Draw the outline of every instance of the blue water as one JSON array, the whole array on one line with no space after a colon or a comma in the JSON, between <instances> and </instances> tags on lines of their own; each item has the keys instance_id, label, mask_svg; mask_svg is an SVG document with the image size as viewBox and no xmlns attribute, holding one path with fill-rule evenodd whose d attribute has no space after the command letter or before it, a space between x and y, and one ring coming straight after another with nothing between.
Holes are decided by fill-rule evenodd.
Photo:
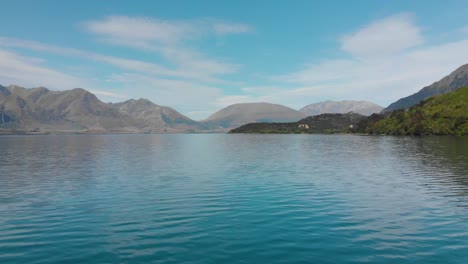
<instances>
[{"instance_id":1,"label":"blue water","mask_svg":"<svg viewBox=\"0 0 468 264\"><path fill-rule=\"evenodd\" d=\"M107 135L53 136L0 136L0 263L398 263L468 263L468 137L374 137L339 135L194 135Z\"/></svg>"}]
</instances>

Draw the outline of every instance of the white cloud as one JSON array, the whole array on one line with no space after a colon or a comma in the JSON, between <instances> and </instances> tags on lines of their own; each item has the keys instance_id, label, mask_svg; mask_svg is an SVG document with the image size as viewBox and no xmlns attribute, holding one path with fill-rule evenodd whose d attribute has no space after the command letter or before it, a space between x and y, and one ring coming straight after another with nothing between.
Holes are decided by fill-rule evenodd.
<instances>
[{"instance_id":1,"label":"white cloud","mask_svg":"<svg viewBox=\"0 0 468 264\"><path fill-rule=\"evenodd\" d=\"M162 56L166 61L175 66L176 70L194 78L202 79L211 82L224 82L214 76L230 74L237 72L241 65L231 63L221 59L212 58L204 54L189 47L188 41L199 38L220 35L236 34L252 32L253 28L248 25L237 23L230 23L217 20L203 19L188 21L166 21L142 17L112 16L99 20L90 21L83 23L84 29L96 35L98 39L107 43L131 48L143 51L156 53Z\"/></svg>"},{"instance_id":2,"label":"white cloud","mask_svg":"<svg viewBox=\"0 0 468 264\"><path fill-rule=\"evenodd\" d=\"M81 78L58 71L47 67L42 63L46 62L41 58L27 57L20 55L10 51L0 49L0 79L3 85L8 85L12 84L27 87L46 87L53 90L60 90L78 88L78 87L87 89L102 99L108 99L112 101L129 97L113 92L103 90L99 90L92 88L98 86L92 81Z\"/></svg>"},{"instance_id":3,"label":"white cloud","mask_svg":"<svg viewBox=\"0 0 468 264\"><path fill-rule=\"evenodd\" d=\"M206 59L200 54L179 49L164 48L158 49L161 53L170 58L180 66L177 68L171 69L156 63L104 55L72 48L66 48L42 43L34 41L17 39L13 38L0 37L0 46L7 47L20 48L38 51L42 51L65 56L84 58L95 61L104 62L119 68L154 75L187 79L216 83L225 83L226 81L212 75L233 73L241 66L227 63L222 63L212 60Z\"/></svg>"},{"instance_id":4,"label":"white cloud","mask_svg":"<svg viewBox=\"0 0 468 264\"><path fill-rule=\"evenodd\" d=\"M336 59L324 60L318 63L309 63L299 70L282 76L276 76L271 78L277 85L282 82L287 88L272 90L268 97L273 101L282 100L283 103L296 108L302 103L307 104L328 99L339 100L347 99L352 100L370 100L385 106L398 99L412 94L440 79L462 65L468 63L468 38L455 41L433 45L416 46L422 42L421 30L412 21L411 15L404 14L390 17L370 24L362 28L342 39L343 49L348 52L351 58L347 59Z\"/></svg>"},{"instance_id":5,"label":"white cloud","mask_svg":"<svg viewBox=\"0 0 468 264\"><path fill-rule=\"evenodd\" d=\"M465 26L461 28L460 31L461 33L468 34L468 26Z\"/></svg>"},{"instance_id":6,"label":"white cloud","mask_svg":"<svg viewBox=\"0 0 468 264\"><path fill-rule=\"evenodd\" d=\"M101 90L97 90L91 89L93 90L88 90L92 93L98 96L108 97L113 98L122 99L129 98L128 96L112 92Z\"/></svg>"},{"instance_id":7,"label":"white cloud","mask_svg":"<svg viewBox=\"0 0 468 264\"><path fill-rule=\"evenodd\" d=\"M296 72L281 76L275 76L273 80L281 81L285 81L299 83L318 83L330 81L342 80L346 80L350 76L350 71L360 70L353 66L357 63L351 60L340 59L335 60L325 60L317 64L308 64L302 69ZM336 69L347 69L341 72Z\"/></svg>"},{"instance_id":8,"label":"white cloud","mask_svg":"<svg viewBox=\"0 0 468 264\"><path fill-rule=\"evenodd\" d=\"M372 23L364 27L353 33L346 35L342 38L342 49L354 56L366 58L380 56L392 55L407 49L421 44L423 41L420 28L414 24L412 15L408 14L397 14Z\"/></svg>"},{"instance_id":9,"label":"white cloud","mask_svg":"<svg viewBox=\"0 0 468 264\"><path fill-rule=\"evenodd\" d=\"M89 81L48 68L41 64L43 59L22 56L10 51L0 49L0 79L3 85L14 84L27 87L33 87L44 86L53 89L70 89L78 87L91 87L93 84Z\"/></svg>"},{"instance_id":10,"label":"white cloud","mask_svg":"<svg viewBox=\"0 0 468 264\"><path fill-rule=\"evenodd\" d=\"M164 43L172 43L177 42L189 37L198 31L190 23L184 22L176 22L160 20L143 17L113 16L110 16L100 20L90 21L83 23L84 28L92 33L103 36L118 39L127 39L137 41L156 41Z\"/></svg>"},{"instance_id":11,"label":"white cloud","mask_svg":"<svg viewBox=\"0 0 468 264\"><path fill-rule=\"evenodd\" d=\"M198 76L205 76L207 72L211 75L221 75L234 73L238 71L241 65L223 62L216 60L208 58L204 55L198 52L186 49L180 48L166 47L161 49L160 50L161 54L167 58L170 62L177 64L182 72L192 72Z\"/></svg>"},{"instance_id":12,"label":"white cloud","mask_svg":"<svg viewBox=\"0 0 468 264\"><path fill-rule=\"evenodd\" d=\"M247 24L227 22L211 19L203 19L179 21L177 20L163 20L145 17L113 16L109 16L99 20L87 21L82 24L86 30L99 36L114 39L132 40L138 42L146 42L144 43L155 42L169 44L174 44L181 41L200 37L211 34L223 35L249 33L254 31L253 27Z\"/></svg>"}]
</instances>

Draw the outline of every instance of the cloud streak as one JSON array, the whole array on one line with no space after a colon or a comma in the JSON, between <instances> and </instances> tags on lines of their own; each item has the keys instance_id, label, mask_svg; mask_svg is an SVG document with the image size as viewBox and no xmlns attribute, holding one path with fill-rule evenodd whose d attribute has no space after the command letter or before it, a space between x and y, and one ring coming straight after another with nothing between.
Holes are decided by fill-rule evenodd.
<instances>
[{"instance_id":1,"label":"cloud streak","mask_svg":"<svg viewBox=\"0 0 468 264\"><path fill-rule=\"evenodd\" d=\"M102 19L89 21L82 23L83 29L100 37L104 37L112 39L122 39L155 44L155 43L164 44L174 44L192 39L200 38L212 35L226 35L250 33L254 31L253 27L247 24L227 22L213 19L200 19L184 21L164 20L145 17L113 16L109 16Z\"/></svg>"},{"instance_id":2,"label":"cloud streak","mask_svg":"<svg viewBox=\"0 0 468 264\"><path fill-rule=\"evenodd\" d=\"M88 87L92 86L91 82L86 81L64 73L46 67L42 64L43 60L39 58L21 56L21 55L5 50L0 49L0 78L5 85L12 84L22 85L32 87L45 86L50 87L53 89L67 89L79 87Z\"/></svg>"},{"instance_id":3,"label":"cloud streak","mask_svg":"<svg viewBox=\"0 0 468 264\"><path fill-rule=\"evenodd\" d=\"M423 43L423 39L420 28L415 24L412 14L403 13L405 14L399 14L376 21L362 28L355 32L345 35L341 40L341 49L356 57L372 58L397 54L400 52L409 48L417 46Z\"/></svg>"},{"instance_id":4,"label":"cloud streak","mask_svg":"<svg viewBox=\"0 0 468 264\"><path fill-rule=\"evenodd\" d=\"M162 76L196 80L206 82L221 83L226 82L221 79L211 76L217 74L225 74L235 72L238 66L233 64L227 64L217 63L210 60L206 61L201 58L195 59L198 55L192 52L186 53L180 52L169 48L165 49L161 49L161 52L166 53L182 64L179 68L171 69L156 63L104 55L72 48L66 48L42 43L34 41L17 39L13 38L0 37L0 46L7 47L18 48L51 53L63 56L69 56L79 58L85 58L94 61L104 62L121 69ZM183 59L187 59L187 64L183 64Z\"/></svg>"},{"instance_id":5,"label":"cloud streak","mask_svg":"<svg viewBox=\"0 0 468 264\"><path fill-rule=\"evenodd\" d=\"M84 29L96 35L110 38L123 39L138 41L153 41L161 43L175 43L194 36L198 31L193 25L187 22L177 22L167 21L142 17L114 16L109 16L102 19L84 22L83 25Z\"/></svg>"},{"instance_id":6,"label":"cloud streak","mask_svg":"<svg viewBox=\"0 0 468 264\"><path fill-rule=\"evenodd\" d=\"M223 96L223 90L216 87L203 84L196 84L182 80L175 80L163 79L151 76L141 74L125 73L112 75L108 81L112 83L117 83L127 90L132 90L134 86L141 88L133 91L133 97L154 98L158 98L153 102L170 106L184 113L191 113L190 118L201 119L206 116L202 115L213 111L219 107L215 102L219 98Z\"/></svg>"},{"instance_id":7,"label":"cloud streak","mask_svg":"<svg viewBox=\"0 0 468 264\"><path fill-rule=\"evenodd\" d=\"M423 44L424 40L419 26L415 24L413 16L405 13L391 16L364 26L357 30L339 38L339 43L343 51L347 53L346 59L326 59L319 62L314 62L304 65L302 69L280 76L272 76L271 80L277 85L283 84L283 89L276 88L270 92L264 91L264 95L273 101L281 101L285 104L297 108L301 103L306 104L328 99L342 100L347 99L374 101L384 106L402 97L407 96L440 79L468 61L468 38L464 38L454 41L433 45ZM250 95L254 92L252 87L245 95Z\"/></svg>"},{"instance_id":8,"label":"cloud streak","mask_svg":"<svg viewBox=\"0 0 468 264\"><path fill-rule=\"evenodd\" d=\"M255 30L251 26L239 23L232 23L211 19L201 19L189 21L175 21L161 20L143 17L111 16L102 19L84 22L82 25L85 30L93 34L99 40L110 44L127 47L141 51L156 53L160 55L169 63L175 66L176 70L194 78L198 78L210 82L222 82L220 78L216 78L215 76L225 75L235 73L241 68L241 65L228 62L218 59L212 58L198 51L191 49L187 43L193 40L203 39L223 35L241 34L253 32Z\"/></svg>"}]
</instances>

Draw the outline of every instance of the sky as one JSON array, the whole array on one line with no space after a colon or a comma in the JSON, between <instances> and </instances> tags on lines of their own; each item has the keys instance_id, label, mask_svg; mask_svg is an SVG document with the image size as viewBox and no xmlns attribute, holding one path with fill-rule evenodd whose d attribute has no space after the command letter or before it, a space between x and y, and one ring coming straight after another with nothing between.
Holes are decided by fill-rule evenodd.
<instances>
[{"instance_id":1,"label":"sky","mask_svg":"<svg viewBox=\"0 0 468 264\"><path fill-rule=\"evenodd\" d=\"M407 96L440 79L468 61L468 23L466 19L468 1L417 1L369 1L249 0L223 1L191 0L83 1L14 1L0 0L0 84L5 86L13 84L29 88L42 86L54 90L65 90L80 87L92 92L105 102L118 102L130 99L146 98L157 104L171 107L196 120L201 120L224 107L234 103L261 102L276 103L299 109L308 104L329 100L365 100L386 106L400 98Z\"/></svg>"}]
</instances>

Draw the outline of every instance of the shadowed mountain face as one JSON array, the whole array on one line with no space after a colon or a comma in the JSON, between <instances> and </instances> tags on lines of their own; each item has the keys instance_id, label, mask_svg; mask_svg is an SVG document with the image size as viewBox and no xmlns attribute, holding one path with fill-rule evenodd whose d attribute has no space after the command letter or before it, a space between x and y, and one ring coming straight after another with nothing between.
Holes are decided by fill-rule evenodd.
<instances>
[{"instance_id":1,"label":"shadowed mountain face","mask_svg":"<svg viewBox=\"0 0 468 264\"><path fill-rule=\"evenodd\" d=\"M417 104L423 100L432 96L441 94L445 94L465 86L468 86L468 64L465 64L457 69L453 72L439 81L425 87L418 92L414 94L404 98L402 98L395 102L391 104L381 112L390 112L398 109L407 108Z\"/></svg>"},{"instance_id":2,"label":"shadowed mountain face","mask_svg":"<svg viewBox=\"0 0 468 264\"><path fill-rule=\"evenodd\" d=\"M263 103L244 103L238 104L231 105L215 113L202 122L215 128L224 128L224 129L237 127L248 123L257 122L292 122L297 121L305 117L305 114L291 108L277 104Z\"/></svg>"},{"instance_id":3,"label":"shadowed mountain face","mask_svg":"<svg viewBox=\"0 0 468 264\"><path fill-rule=\"evenodd\" d=\"M357 113L363 115L370 115L374 113L379 113L384 108L380 106L371 102L363 101L350 101L346 100L344 101L327 101L318 103L310 104L306 106L299 110L301 112L308 116L312 116L327 113L345 113L352 112Z\"/></svg>"},{"instance_id":4,"label":"shadowed mountain face","mask_svg":"<svg viewBox=\"0 0 468 264\"><path fill-rule=\"evenodd\" d=\"M16 86L10 86L6 87L0 86L0 128L6 129L31 130L38 128L44 132L50 131L61 132L173 132L196 129L198 125L193 121L170 108L156 105L147 100L131 100L117 104L107 104L100 101L94 94L79 88L66 91L51 91L43 87L28 89Z\"/></svg>"}]
</instances>

